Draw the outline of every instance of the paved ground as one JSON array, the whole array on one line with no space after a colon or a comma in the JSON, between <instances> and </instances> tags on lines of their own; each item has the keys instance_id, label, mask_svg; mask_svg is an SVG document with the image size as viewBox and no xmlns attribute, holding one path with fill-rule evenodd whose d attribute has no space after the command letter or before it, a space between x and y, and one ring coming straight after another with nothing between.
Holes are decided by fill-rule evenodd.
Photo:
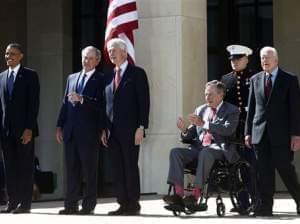
<instances>
[{"instance_id":1,"label":"paved ground","mask_svg":"<svg viewBox=\"0 0 300 224\"><path fill-rule=\"evenodd\" d=\"M204 222L208 224L212 223L217 224L230 224L241 223L245 224L249 223L253 223L257 224L262 223L270 223L274 224L279 223L300 223L300 216L296 216L296 212L295 204L293 200L284 195L278 195L275 201L274 208L274 217L268 218L264 218L244 217L234 214L228 212L231 207L231 203L229 199L225 197L224 201L226 205L226 214L224 218L219 218L216 213L216 209L215 198L210 198L208 211L204 212L200 212L190 216L184 215L180 217L174 217L171 212L168 211L163 208L164 204L160 198L160 196L147 196L143 197L141 202L142 208L140 216L124 216L116 217L106 216L107 212L115 209L118 207L113 199L99 199L94 216L67 216L57 215L58 210L62 208L63 202L45 202L33 203L32 214L12 215L14 214L0 214L0 218L1 224L13 224L17 223L34 224L61 224L59 223L68 224L86 223L89 224L109 224L114 223L127 224L155 224L170 223L174 224L181 223L186 223L191 224Z\"/></svg>"}]
</instances>

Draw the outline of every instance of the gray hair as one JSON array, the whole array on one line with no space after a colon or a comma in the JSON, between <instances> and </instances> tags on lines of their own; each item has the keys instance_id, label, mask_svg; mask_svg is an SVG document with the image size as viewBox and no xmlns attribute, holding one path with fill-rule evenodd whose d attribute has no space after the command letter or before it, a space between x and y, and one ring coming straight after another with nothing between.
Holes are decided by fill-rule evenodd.
<instances>
[{"instance_id":1,"label":"gray hair","mask_svg":"<svg viewBox=\"0 0 300 224\"><path fill-rule=\"evenodd\" d=\"M107 49L112 48L112 47L119 48L123 50L127 53L127 45L125 41L123 39L119 38L114 38L110 40L109 40L107 45Z\"/></svg>"},{"instance_id":2,"label":"gray hair","mask_svg":"<svg viewBox=\"0 0 300 224\"><path fill-rule=\"evenodd\" d=\"M11 43L9 44L8 44L7 48L14 48L20 51L20 53L24 54L23 53L23 49L22 46L18 43Z\"/></svg>"},{"instance_id":3,"label":"gray hair","mask_svg":"<svg viewBox=\"0 0 300 224\"><path fill-rule=\"evenodd\" d=\"M222 93L225 97L226 89L224 83L220 81L216 80L212 80L212 81L207 82L205 87L207 88L208 87L215 87L219 93Z\"/></svg>"},{"instance_id":4,"label":"gray hair","mask_svg":"<svg viewBox=\"0 0 300 224\"><path fill-rule=\"evenodd\" d=\"M277 51L274 47L266 46L264 47L260 50L260 56L261 58L263 54L270 52L272 52L273 56L277 57L278 59L278 52Z\"/></svg>"},{"instance_id":5,"label":"gray hair","mask_svg":"<svg viewBox=\"0 0 300 224\"><path fill-rule=\"evenodd\" d=\"M97 48L93 46L88 46L84 48L81 52L82 56L86 53L92 51L94 51L96 55L97 59L99 59L100 61L101 57L101 51Z\"/></svg>"}]
</instances>

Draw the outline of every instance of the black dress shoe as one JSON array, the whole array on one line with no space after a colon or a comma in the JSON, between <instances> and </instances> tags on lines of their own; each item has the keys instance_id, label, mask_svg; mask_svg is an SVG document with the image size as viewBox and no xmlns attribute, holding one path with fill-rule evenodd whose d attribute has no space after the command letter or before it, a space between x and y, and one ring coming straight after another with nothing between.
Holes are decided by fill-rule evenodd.
<instances>
[{"instance_id":1,"label":"black dress shoe","mask_svg":"<svg viewBox=\"0 0 300 224\"><path fill-rule=\"evenodd\" d=\"M272 217L273 215L272 211L266 210L258 210L260 211L255 211L253 215L255 217Z\"/></svg>"},{"instance_id":2,"label":"black dress shoe","mask_svg":"<svg viewBox=\"0 0 300 224\"><path fill-rule=\"evenodd\" d=\"M17 207L12 207L8 206L8 207L0 211L0 213L12 213L16 208Z\"/></svg>"},{"instance_id":3,"label":"black dress shoe","mask_svg":"<svg viewBox=\"0 0 300 224\"><path fill-rule=\"evenodd\" d=\"M108 212L109 217L110 216L114 216L125 215L127 211L127 208L124 206L120 206L117 210Z\"/></svg>"},{"instance_id":4,"label":"black dress shoe","mask_svg":"<svg viewBox=\"0 0 300 224\"><path fill-rule=\"evenodd\" d=\"M8 197L6 191L4 190L0 190L0 205L2 206L6 205L8 201Z\"/></svg>"},{"instance_id":5,"label":"black dress shoe","mask_svg":"<svg viewBox=\"0 0 300 224\"><path fill-rule=\"evenodd\" d=\"M176 204L185 206L184 205L183 198L180 196L175 194L173 195L169 195L168 198L164 198L166 199L165 202L170 205L171 204Z\"/></svg>"},{"instance_id":6,"label":"black dress shoe","mask_svg":"<svg viewBox=\"0 0 300 224\"><path fill-rule=\"evenodd\" d=\"M238 209L235 207L234 207L230 209L230 212L233 213L238 213Z\"/></svg>"},{"instance_id":7,"label":"black dress shoe","mask_svg":"<svg viewBox=\"0 0 300 224\"><path fill-rule=\"evenodd\" d=\"M132 202L134 203L130 203L127 207L125 214L126 215L131 216L140 215L141 206L140 205L138 202Z\"/></svg>"},{"instance_id":8,"label":"black dress shoe","mask_svg":"<svg viewBox=\"0 0 300 224\"><path fill-rule=\"evenodd\" d=\"M30 213L30 209L27 209L21 208L20 207L12 211L13 214L23 214Z\"/></svg>"},{"instance_id":9,"label":"black dress shoe","mask_svg":"<svg viewBox=\"0 0 300 224\"><path fill-rule=\"evenodd\" d=\"M93 215L94 214L94 210L88 209L81 209L75 214L80 215Z\"/></svg>"},{"instance_id":10,"label":"black dress shoe","mask_svg":"<svg viewBox=\"0 0 300 224\"><path fill-rule=\"evenodd\" d=\"M60 210L58 214L63 215L69 215L78 214L78 212L79 212L77 208L66 208L61 210Z\"/></svg>"}]
</instances>

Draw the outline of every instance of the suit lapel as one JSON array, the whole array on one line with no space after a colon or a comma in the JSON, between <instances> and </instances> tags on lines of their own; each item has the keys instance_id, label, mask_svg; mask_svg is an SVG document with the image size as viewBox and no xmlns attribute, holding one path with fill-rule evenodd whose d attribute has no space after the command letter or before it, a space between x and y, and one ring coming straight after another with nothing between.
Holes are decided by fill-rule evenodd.
<instances>
[{"instance_id":1,"label":"suit lapel","mask_svg":"<svg viewBox=\"0 0 300 224\"><path fill-rule=\"evenodd\" d=\"M4 92L6 96L8 94L7 85L7 81L9 70L7 69L4 73L4 75L2 81L2 85L4 88Z\"/></svg>"},{"instance_id":2,"label":"suit lapel","mask_svg":"<svg viewBox=\"0 0 300 224\"><path fill-rule=\"evenodd\" d=\"M258 93L263 100L263 102L267 103L266 102L266 99L264 91L265 87L264 72L260 72L257 77L256 83L256 87L258 91Z\"/></svg>"},{"instance_id":3,"label":"suit lapel","mask_svg":"<svg viewBox=\"0 0 300 224\"><path fill-rule=\"evenodd\" d=\"M224 103L226 102L223 102L220 108L217 112L215 118L213 120L214 123L216 121L218 117L222 117L225 111L226 104Z\"/></svg>"},{"instance_id":4,"label":"suit lapel","mask_svg":"<svg viewBox=\"0 0 300 224\"><path fill-rule=\"evenodd\" d=\"M93 83L96 79L95 75L96 77L96 70L91 76L84 87L83 92L81 93L86 93L86 92L89 88L89 86L93 84Z\"/></svg>"},{"instance_id":5,"label":"suit lapel","mask_svg":"<svg viewBox=\"0 0 300 224\"><path fill-rule=\"evenodd\" d=\"M280 91L282 85L285 81L284 79L284 75L282 71L282 70L279 69L273 86L272 89L269 99L267 103L268 105L270 101L274 98L276 98L276 94L281 92Z\"/></svg>"},{"instance_id":6,"label":"suit lapel","mask_svg":"<svg viewBox=\"0 0 300 224\"><path fill-rule=\"evenodd\" d=\"M79 72L75 74L73 79L70 79L69 88L69 92L76 92L76 88L79 81L80 76L80 72Z\"/></svg>"},{"instance_id":7,"label":"suit lapel","mask_svg":"<svg viewBox=\"0 0 300 224\"><path fill-rule=\"evenodd\" d=\"M111 73L109 78L108 79L109 84L105 87L105 93L107 97L113 96L113 89L114 75L115 74Z\"/></svg>"}]
</instances>

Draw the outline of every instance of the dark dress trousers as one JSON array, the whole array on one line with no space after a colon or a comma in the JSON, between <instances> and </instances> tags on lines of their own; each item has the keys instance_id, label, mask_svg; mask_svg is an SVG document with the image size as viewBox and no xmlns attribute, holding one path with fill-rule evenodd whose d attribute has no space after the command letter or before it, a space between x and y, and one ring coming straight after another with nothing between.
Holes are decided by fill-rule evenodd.
<instances>
[{"instance_id":1,"label":"dark dress trousers","mask_svg":"<svg viewBox=\"0 0 300 224\"><path fill-rule=\"evenodd\" d=\"M7 199L6 192L6 184L5 171L4 160L3 156L2 147L0 149L0 205L2 205L6 204Z\"/></svg>"},{"instance_id":2,"label":"dark dress trousers","mask_svg":"<svg viewBox=\"0 0 300 224\"><path fill-rule=\"evenodd\" d=\"M136 66L128 64L117 89L114 94L113 87L113 73L108 76L107 85L105 91L106 97L108 129L110 133L110 137L108 142L110 155L111 156L115 191L118 203L122 206L134 210L138 209L139 205L140 191L140 183L138 163L139 151L139 146L134 143L135 137L135 133L138 127L142 125L145 129L148 128L149 108L150 104L149 93L149 88L146 74L144 70Z\"/></svg>"},{"instance_id":3,"label":"dark dress trousers","mask_svg":"<svg viewBox=\"0 0 300 224\"><path fill-rule=\"evenodd\" d=\"M38 134L37 118L39 109L40 86L37 73L30 69L21 66L16 76L14 83L12 94L10 95L7 88L8 76L8 69L0 74L0 88L1 110L1 116L2 120L1 125L1 130L2 144L4 156L6 172L7 187L9 199L9 208L15 208L19 205L21 209L30 209L31 205L32 190L33 184L33 172L34 150L34 139ZM22 144L20 139L25 129L29 129L32 130L33 136L32 140L26 145Z\"/></svg>"},{"instance_id":4,"label":"dark dress trousers","mask_svg":"<svg viewBox=\"0 0 300 224\"><path fill-rule=\"evenodd\" d=\"M259 188L262 204L261 209L271 213L273 202L273 197L275 189L275 167L278 172L289 192L295 201L300 201L300 189L294 165L292 165L293 157L293 153L290 148L290 142L291 136L300 136L300 106L298 81L297 77L284 71L279 68L271 93L269 97L265 97L265 72L258 73L251 78L248 107L249 109L246 121L245 134L252 136L252 143L258 155L258 162Z\"/></svg>"},{"instance_id":5,"label":"dark dress trousers","mask_svg":"<svg viewBox=\"0 0 300 224\"><path fill-rule=\"evenodd\" d=\"M78 102L74 104L68 101L68 93L75 92L78 87L81 72L69 75L66 86L65 94L62 106L58 117L57 126L63 128L63 137L65 152L66 184L65 203L65 209L78 209L78 201L83 198L82 207L84 210L91 211L95 208L97 195L97 171L99 143L100 134L103 129L105 108L104 103L104 83L103 74L97 72L94 72L86 83L83 90L82 95L84 99L82 104ZM81 188L84 181L83 197L80 196Z\"/></svg>"}]
</instances>

